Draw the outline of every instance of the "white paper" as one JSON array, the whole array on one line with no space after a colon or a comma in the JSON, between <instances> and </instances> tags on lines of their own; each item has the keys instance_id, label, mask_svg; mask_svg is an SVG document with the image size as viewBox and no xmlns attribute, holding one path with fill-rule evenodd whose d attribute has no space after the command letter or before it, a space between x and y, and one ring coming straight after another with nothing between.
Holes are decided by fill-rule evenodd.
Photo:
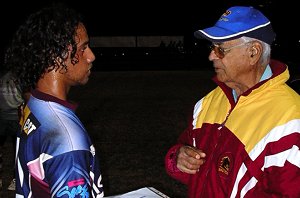
<instances>
[{"instance_id":1,"label":"white paper","mask_svg":"<svg viewBox=\"0 0 300 198\"><path fill-rule=\"evenodd\" d=\"M124 194L112 196L106 197L104 198L171 198L156 189L152 187L145 187L134 191L129 192Z\"/></svg>"}]
</instances>

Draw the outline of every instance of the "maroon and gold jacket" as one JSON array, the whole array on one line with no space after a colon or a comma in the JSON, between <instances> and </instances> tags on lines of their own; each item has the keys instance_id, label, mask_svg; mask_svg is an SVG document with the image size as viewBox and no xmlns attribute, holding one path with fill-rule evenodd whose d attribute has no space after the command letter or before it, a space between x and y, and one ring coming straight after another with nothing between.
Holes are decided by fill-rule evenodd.
<instances>
[{"instance_id":1,"label":"maroon and gold jacket","mask_svg":"<svg viewBox=\"0 0 300 198\"><path fill-rule=\"evenodd\" d=\"M194 108L193 119L186 130L180 136L177 144L170 148L165 158L165 165L167 173L172 177L188 185L188 196L192 198L207 197L212 198L233 197L300 197L300 99L299 95L285 83L290 78L287 66L277 61L272 60L270 64L273 74L271 78L262 81L240 96L236 103L233 98L231 89L224 84L217 81L218 87L213 90L199 101ZM195 137L197 147L206 153L206 161L194 175L181 172L176 165L176 153L182 145L191 145Z\"/></svg>"}]
</instances>

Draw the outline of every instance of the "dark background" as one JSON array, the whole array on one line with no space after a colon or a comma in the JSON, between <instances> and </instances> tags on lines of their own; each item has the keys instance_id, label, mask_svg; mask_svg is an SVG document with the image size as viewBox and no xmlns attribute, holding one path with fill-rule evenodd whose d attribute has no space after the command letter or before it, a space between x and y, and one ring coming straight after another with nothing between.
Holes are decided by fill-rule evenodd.
<instances>
[{"instance_id":1,"label":"dark background","mask_svg":"<svg viewBox=\"0 0 300 198\"><path fill-rule=\"evenodd\" d=\"M89 31L90 36L101 35L159 35L188 35L198 28L202 28L214 24L216 21L227 8L236 5L243 5L255 7L259 9L271 20L274 27L279 36L284 35L297 35L298 31L294 30L293 23L297 24L297 6L290 0L281 1L271 0L242 0L194 1L144 1L135 2L133 1L97 1L87 0L78 2L71 0L44 0L38 1L29 0L25 1L8 1L6 5L1 5L2 30L8 28L9 33L22 22L23 22L28 15L42 6L56 2L64 2L84 14Z\"/></svg>"},{"instance_id":2,"label":"dark background","mask_svg":"<svg viewBox=\"0 0 300 198\"><path fill-rule=\"evenodd\" d=\"M206 43L202 45L200 40L200 45L195 47L196 40L193 35L193 31L213 25L225 10L229 7L236 5L250 5L259 9L271 20L274 29L277 34L277 38L273 45L273 58L279 59L289 64L292 70L298 73L298 60L300 31L298 27L299 13L295 4L290 0L281 1L269 0L249 0L197 1L103 1L93 1L89 0L79 1L64 0L58 2L64 2L73 7L83 14L88 31L90 36L144 36L148 35L179 36L184 36L184 43L183 50L185 53L184 61L198 61L197 57L207 59ZM1 62L3 58L3 52L16 29L26 18L29 14L43 6L56 1L46 0L35 2L31 0L17 2L13 1L8 1L5 5L1 5L0 18L1 16ZM115 68L110 64L108 64L111 69L121 69L117 67ZM97 61L102 62L101 57L97 57ZM124 69L140 69L133 67L129 68ZM189 67L198 66L194 64ZM105 69L105 64L101 69ZM205 65L210 66L210 64Z\"/></svg>"}]
</instances>

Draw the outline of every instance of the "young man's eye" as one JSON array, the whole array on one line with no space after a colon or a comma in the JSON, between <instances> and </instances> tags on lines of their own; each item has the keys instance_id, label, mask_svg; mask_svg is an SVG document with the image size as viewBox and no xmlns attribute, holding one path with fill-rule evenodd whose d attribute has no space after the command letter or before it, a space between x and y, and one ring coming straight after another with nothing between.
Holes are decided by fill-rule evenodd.
<instances>
[{"instance_id":1,"label":"young man's eye","mask_svg":"<svg viewBox=\"0 0 300 198\"><path fill-rule=\"evenodd\" d=\"M84 52L86 50L88 46L83 46L85 47L81 48L81 51Z\"/></svg>"}]
</instances>

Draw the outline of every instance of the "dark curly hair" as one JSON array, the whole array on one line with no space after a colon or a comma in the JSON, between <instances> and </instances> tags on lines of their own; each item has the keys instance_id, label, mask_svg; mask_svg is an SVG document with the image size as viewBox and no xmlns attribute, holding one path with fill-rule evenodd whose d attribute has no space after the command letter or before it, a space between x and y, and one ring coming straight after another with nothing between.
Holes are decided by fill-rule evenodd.
<instances>
[{"instance_id":1,"label":"dark curly hair","mask_svg":"<svg viewBox=\"0 0 300 198\"><path fill-rule=\"evenodd\" d=\"M64 62L66 55L70 49L67 47L72 46L71 58L74 65L77 61L75 55L77 48L75 40L77 26L83 21L81 15L74 10L62 4L55 4L44 8L30 15L23 25L22 24L16 32L12 40L11 44L8 48L5 55L5 66L13 72L18 78L20 82L22 90L29 90L36 87L35 86L38 80L42 77L44 73L54 70L61 72L67 71Z\"/></svg>"}]
</instances>

